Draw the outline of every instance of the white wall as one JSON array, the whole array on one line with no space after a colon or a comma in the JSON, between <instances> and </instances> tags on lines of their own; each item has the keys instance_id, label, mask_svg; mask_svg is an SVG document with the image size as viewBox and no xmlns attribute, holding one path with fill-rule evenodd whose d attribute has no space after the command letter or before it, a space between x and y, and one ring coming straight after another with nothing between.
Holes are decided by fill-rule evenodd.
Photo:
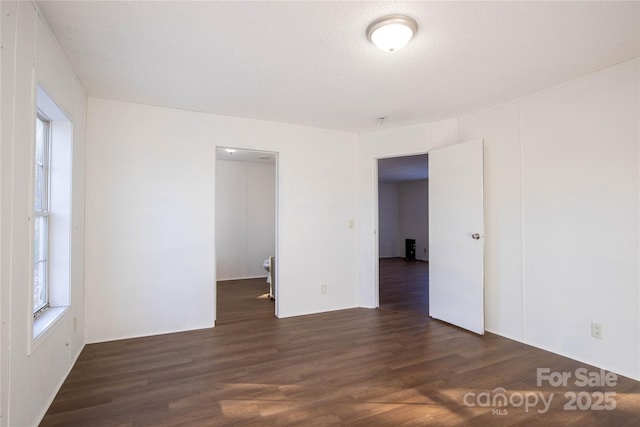
<instances>
[{"instance_id":1,"label":"white wall","mask_svg":"<svg viewBox=\"0 0 640 427\"><path fill-rule=\"evenodd\" d=\"M92 342L213 326L215 317L214 188L216 145L278 153L278 193L279 291L277 304L278 316L283 317L357 306L357 238L355 229L349 229L349 220L357 218L357 188L358 140L354 134L99 99L89 98L88 121L87 205L86 220L87 341ZM328 294L320 295L321 284L327 284Z\"/></svg>"},{"instance_id":2,"label":"white wall","mask_svg":"<svg viewBox=\"0 0 640 427\"><path fill-rule=\"evenodd\" d=\"M38 424L84 345L84 194L86 95L54 38L31 2L2 1L1 5L2 27L2 120L0 205L1 261L0 267L1 281L0 296L2 327L1 341L0 425L23 426ZM30 238L31 234L33 153L36 104L36 82L40 83L73 123L73 134L70 281L70 309L47 331L35 343L31 344L32 300L29 286L31 265L30 254Z\"/></svg>"},{"instance_id":3,"label":"white wall","mask_svg":"<svg viewBox=\"0 0 640 427\"><path fill-rule=\"evenodd\" d=\"M403 249L400 244L400 208L399 183L378 182L379 231L379 258L392 257L400 257L404 256Z\"/></svg>"},{"instance_id":4,"label":"white wall","mask_svg":"<svg viewBox=\"0 0 640 427\"><path fill-rule=\"evenodd\" d=\"M638 60L635 60L460 120L460 140L485 136L487 162L492 166L486 170L487 198L487 328L537 346L636 378L640 376L638 244L638 145L639 141L638 120ZM590 336L590 321L601 322L604 336L601 341Z\"/></svg>"},{"instance_id":5,"label":"white wall","mask_svg":"<svg viewBox=\"0 0 640 427\"><path fill-rule=\"evenodd\" d=\"M213 211L214 189L214 151L211 145L214 129L203 114L98 100L89 97L88 114L87 198L86 221L86 275L87 341L91 342L207 327L213 325L214 287L214 240Z\"/></svg>"},{"instance_id":6,"label":"white wall","mask_svg":"<svg viewBox=\"0 0 640 427\"><path fill-rule=\"evenodd\" d=\"M416 258L422 260L428 260L428 179L403 182L378 182L378 189L379 257L405 257L405 239L416 239Z\"/></svg>"},{"instance_id":7,"label":"white wall","mask_svg":"<svg viewBox=\"0 0 640 427\"><path fill-rule=\"evenodd\" d=\"M448 129L446 144L481 138L485 139L485 318L487 330L640 380L640 320L639 185L639 64L637 59L461 119L456 125L448 122L432 125ZM372 279L376 266L369 250L375 230L371 197L374 187L369 166L376 156L405 154L407 150L426 151L437 144L425 136L421 144L415 146L422 127L411 127L361 135L361 242L362 248L361 305L373 306L375 289ZM590 337L590 321L601 323L604 337L600 340Z\"/></svg>"},{"instance_id":8,"label":"white wall","mask_svg":"<svg viewBox=\"0 0 640 427\"><path fill-rule=\"evenodd\" d=\"M416 239L416 259L427 261L428 259L428 180L416 180L399 183L400 221L399 220L400 233L400 239L404 252L404 245L405 239Z\"/></svg>"},{"instance_id":9,"label":"white wall","mask_svg":"<svg viewBox=\"0 0 640 427\"><path fill-rule=\"evenodd\" d=\"M216 160L216 242L216 280L226 280L259 277L266 277L267 273L263 267L263 260L275 254L276 165L264 163Z\"/></svg>"}]
</instances>

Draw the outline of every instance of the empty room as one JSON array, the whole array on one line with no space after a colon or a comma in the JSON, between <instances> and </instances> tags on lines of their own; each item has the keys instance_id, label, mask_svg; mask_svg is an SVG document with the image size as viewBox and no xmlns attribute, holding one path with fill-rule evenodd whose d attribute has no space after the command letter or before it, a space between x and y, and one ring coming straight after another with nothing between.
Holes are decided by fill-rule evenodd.
<instances>
[{"instance_id":1,"label":"empty room","mask_svg":"<svg viewBox=\"0 0 640 427\"><path fill-rule=\"evenodd\" d=\"M61 426L290 425L542 425L619 426L640 424L640 2L435 1L413 2L327 1L1 1L0 220L0 427ZM387 162L402 158L425 159L423 172L385 179Z\"/></svg>"}]
</instances>

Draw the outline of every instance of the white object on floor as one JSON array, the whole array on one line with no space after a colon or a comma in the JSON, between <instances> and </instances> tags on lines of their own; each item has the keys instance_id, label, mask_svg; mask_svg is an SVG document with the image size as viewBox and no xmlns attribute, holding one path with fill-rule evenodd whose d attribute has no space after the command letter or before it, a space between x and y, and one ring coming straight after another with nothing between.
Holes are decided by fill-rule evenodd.
<instances>
[{"instance_id":1,"label":"white object on floor","mask_svg":"<svg viewBox=\"0 0 640 427\"><path fill-rule=\"evenodd\" d=\"M270 263L270 258L268 258L263 261L263 267L266 271L270 273L271 268ZM271 284L271 274L268 274L266 279L267 283Z\"/></svg>"},{"instance_id":2,"label":"white object on floor","mask_svg":"<svg viewBox=\"0 0 640 427\"><path fill-rule=\"evenodd\" d=\"M275 300L275 257L271 256L263 261L263 268L268 272L267 281L270 286L269 295L272 300Z\"/></svg>"}]
</instances>

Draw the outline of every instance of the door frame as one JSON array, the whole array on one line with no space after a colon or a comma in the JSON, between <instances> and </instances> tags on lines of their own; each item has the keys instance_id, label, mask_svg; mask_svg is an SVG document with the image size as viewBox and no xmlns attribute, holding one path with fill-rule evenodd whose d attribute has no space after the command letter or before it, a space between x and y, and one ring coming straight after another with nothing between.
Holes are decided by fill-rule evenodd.
<instances>
[{"instance_id":1,"label":"door frame","mask_svg":"<svg viewBox=\"0 0 640 427\"><path fill-rule=\"evenodd\" d=\"M454 144L434 147L430 150L397 154L375 156L373 159L373 207L374 245L373 273L374 281L374 307L378 309L380 305L379 296L380 292L379 273L379 231L380 227L379 218L379 192L378 183L379 177L378 164L378 160L382 159L404 157L416 155L428 155L430 151L459 144L459 141ZM486 320L486 311L484 310L486 305L486 282L483 287L483 306L484 316ZM483 271L486 271L486 256L483 256ZM483 199L485 190L484 185L484 161L483 164ZM483 228L483 244L484 246L484 235L485 231Z\"/></svg>"},{"instance_id":2,"label":"door frame","mask_svg":"<svg viewBox=\"0 0 640 427\"><path fill-rule=\"evenodd\" d=\"M380 304L379 297L380 290L379 285L379 232L380 228L379 217L379 188L378 184L379 180L378 161L381 159L397 158L421 155L428 155L428 150L426 151L412 152L400 154L385 155L374 157L373 162L374 189L373 194L374 198L373 205L373 221L375 233L374 234L374 258L373 262L374 274L374 304L375 308L379 308Z\"/></svg>"},{"instance_id":3,"label":"door frame","mask_svg":"<svg viewBox=\"0 0 640 427\"><path fill-rule=\"evenodd\" d=\"M273 155L275 158L275 253L274 253L276 265L279 266L280 238L280 193L281 189L280 170L280 153L276 151L271 151L258 148L237 147L226 145L214 145L214 152L213 197L214 201L213 220L214 236L213 243L214 253L213 260L214 280L213 323L214 327L217 320L217 234L215 231L216 224L217 198L216 186L217 172L216 164L217 160L217 148L232 148L241 151L251 151ZM279 318L280 306L280 296L283 289L280 282L280 268L275 268L275 281L277 288L276 292L274 287L275 297L275 316Z\"/></svg>"}]
</instances>

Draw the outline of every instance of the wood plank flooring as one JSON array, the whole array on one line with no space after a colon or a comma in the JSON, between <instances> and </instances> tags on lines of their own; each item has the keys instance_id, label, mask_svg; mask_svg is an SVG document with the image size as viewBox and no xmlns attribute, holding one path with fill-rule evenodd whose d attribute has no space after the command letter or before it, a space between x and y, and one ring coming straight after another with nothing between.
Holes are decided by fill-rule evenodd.
<instances>
[{"instance_id":1,"label":"wood plank flooring","mask_svg":"<svg viewBox=\"0 0 640 427\"><path fill-rule=\"evenodd\" d=\"M572 381L565 387L552 387L546 382L541 386L536 385L536 368L548 368L552 371L573 373L583 366L593 373L596 369L560 356L491 334L481 337L429 318L385 310L355 309L284 319L276 319L270 310L251 310L252 316L233 312L233 305L240 311L256 301L274 304L268 300L255 298L255 290L241 289L242 283L236 282L220 288L221 316L227 317L217 328L87 345L44 418L41 426L298 426L351 425L359 426L448 425L481 426L519 425L534 426L640 426L640 383L620 376L615 387L576 387ZM565 410L565 392L586 393L584 398L597 399L597 392L615 392L616 409L612 410ZM501 391L500 386L513 402L503 407L477 406ZM541 394L552 401L548 412L538 413L545 408L540 402L526 411L519 397L530 400ZM224 299L235 300L225 315ZM243 292L252 300L241 302Z\"/></svg>"},{"instance_id":2,"label":"wood plank flooring","mask_svg":"<svg viewBox=\"0 0 640 427\"><path fill-rule=\"evenodd\" d=\"M429 266L428 262L416 260L406 261L402 258L380 258L379 263L379 307L383 309L424 316L429 316Z\"/></svg>"},{"instance_id":3,"label":"wood plank flooring","mask_svg":"<svg viewBox=\"0 0 640 427\"><path fill-rule=\"evenodd\" d=\"M249 279L223 281L217 282L217 316L216 325L245 320L255 320L271 318L275 317L275 304L269 297L269 285L264 277L263 278Z\"/></svg>"}]
</instances>

